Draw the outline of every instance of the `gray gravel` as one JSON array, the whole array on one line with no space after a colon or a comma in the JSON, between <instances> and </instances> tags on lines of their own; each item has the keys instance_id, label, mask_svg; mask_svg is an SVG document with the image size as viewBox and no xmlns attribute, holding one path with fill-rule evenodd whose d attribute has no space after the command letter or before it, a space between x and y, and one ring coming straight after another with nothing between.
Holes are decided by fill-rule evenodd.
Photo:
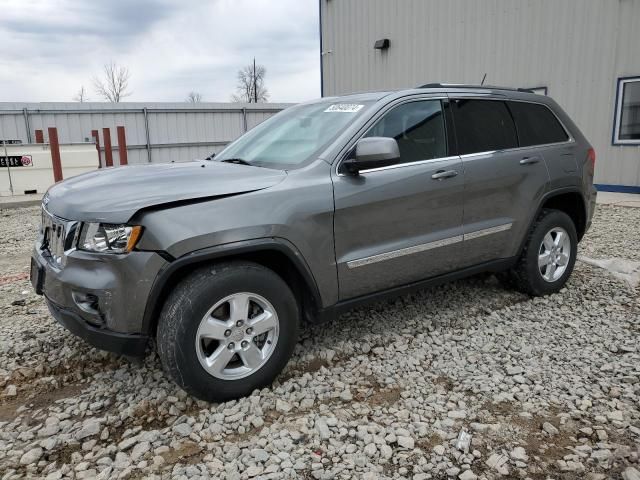
<instances>
[{"instance_id":1,"label":"gray gravel","mask_svg":"<svg viewBox=\"0 0 640 480\"><path fill-rule=\"evenodd\" d=\"M352 478L477 479L507 478L640 479L640 290L589 264L579 262L570 283L560 294L537 300L504 289L490 276L481 276L353 311L332 324L305 328L293 359L276 384L239 401L210 405L192 400L166 379L154 354L140 365L91 348L54 323L40 297L33 294L26 278L30 245L38 218L37 208L0 212L0 425L0 477L5 478L277 478L348 479ZM640 260L640 209L600 206L593 226L579 250L588 257Z\"/></svg>"}]
</instances>

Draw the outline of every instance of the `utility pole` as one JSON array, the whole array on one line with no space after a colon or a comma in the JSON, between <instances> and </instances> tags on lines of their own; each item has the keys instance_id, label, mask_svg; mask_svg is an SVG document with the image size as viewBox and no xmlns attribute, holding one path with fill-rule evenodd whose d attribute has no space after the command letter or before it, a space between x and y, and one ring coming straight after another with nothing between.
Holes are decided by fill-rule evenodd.
<instances>
[{"instance_id":1,"label":"utility pole","mask_svg":"<svg viewBox=\"0 0 640 480\"><path fill-rule=\"evenodd\" d=\"M254 83L253 87L254 95L254 103L258 103L257 81L256 74L256 63L255 58L254 56L253 63L253 79Z\"/></svg>"}]
</instances>

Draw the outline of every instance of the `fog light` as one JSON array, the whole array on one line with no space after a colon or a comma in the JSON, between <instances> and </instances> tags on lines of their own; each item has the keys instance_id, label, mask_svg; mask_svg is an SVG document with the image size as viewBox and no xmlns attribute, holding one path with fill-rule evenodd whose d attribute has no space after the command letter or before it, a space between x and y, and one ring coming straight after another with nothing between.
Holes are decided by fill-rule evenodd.
<instances>
[{"instance_id":1,"label":"fog light","mask_svg":"<svg viewBox=\"0 0 640 480\"><path fill-rule=\"evenodd\" d=\"M89 293L79 292L73 292L72 295L74 301L79 308L83 311L90 314L95 315L100 315L99 306L99 300L97 296L93 294Z\"/></svg>"}]
</instances>

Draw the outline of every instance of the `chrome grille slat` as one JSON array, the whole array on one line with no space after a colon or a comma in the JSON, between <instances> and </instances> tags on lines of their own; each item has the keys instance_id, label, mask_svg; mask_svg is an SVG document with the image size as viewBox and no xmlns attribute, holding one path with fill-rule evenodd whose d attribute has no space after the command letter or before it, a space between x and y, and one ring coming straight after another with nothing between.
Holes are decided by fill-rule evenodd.
<instances>
[{"instance_id":1,"label":"chrome grille slat","mask_svg":"<svg viewBox=\"0 0 640 480\"><path fill-rule=\"evenodd\" d=\"M42 210L42 231L43 237L42 250L50 254L50 259L53 264L60 267L63 266L66 260L66 254L72 247L69 243L73 236L69 233L75 230L75 222L68 221L55 216L50 213L43 207Z\"/></svg>"}]
</instances>

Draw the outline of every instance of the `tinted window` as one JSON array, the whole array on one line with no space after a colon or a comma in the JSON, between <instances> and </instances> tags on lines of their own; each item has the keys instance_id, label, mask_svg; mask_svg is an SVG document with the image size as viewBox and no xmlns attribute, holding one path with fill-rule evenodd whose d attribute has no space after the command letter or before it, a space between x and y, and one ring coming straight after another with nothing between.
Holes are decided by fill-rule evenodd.
<instances>
[{"instance_id":1,"label":"tinted window","mask_svg":"<svg viewBox=\"0 0 640 480\"><path fill-rule=\"evenodd\" d=\"M455 101L454 112L457 136L460 154L468 154L514 148L518 146L516 131L512 118L504 102L487 100L472 100L460 99Z\"/></svg>"},{"instance_id":2,"label":"tinted window","mask_svg":"<svg viewBox=\"0 0 640 480\"><path fill-rule=\"evenodd\" d=\"M447 154L445 129L442 109L440 100L430 100L412 102L401 105L393 109L382 117L367 133L364 137L389 137L397 140L402 162L410 162L445 157Z\"/></svg>"},{"instance_id":3,"label":"tinted window","mask_svg":"<svg viewBox=\"0 0 640 480\"><path fill-rule=\"evenodd\" d=\"M553 113L547 107L543 105L520 102L508 102L509 107L515 120L520 146L524 146L541 145L562 142L568 140L567 134Z\"/></svg>"}]
</instances>

